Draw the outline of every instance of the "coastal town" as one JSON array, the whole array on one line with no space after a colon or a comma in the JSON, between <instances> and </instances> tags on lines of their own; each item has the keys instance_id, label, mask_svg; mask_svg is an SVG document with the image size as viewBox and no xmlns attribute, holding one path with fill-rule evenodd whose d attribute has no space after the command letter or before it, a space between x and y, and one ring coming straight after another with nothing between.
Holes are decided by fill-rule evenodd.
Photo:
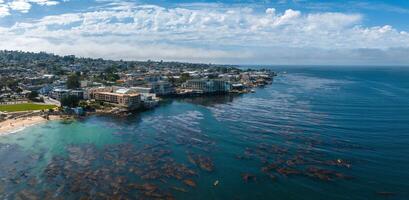
<instances>
[{"instance_id":1,"label":"coastal town","mask_svg":"<svg viewBox=\"0 0 409 200\"><path fill-rule=\"evenodd\" d=\"M0 117L1 121L0 132L11 130L20 123L24 125L65 116L81 116L94 113L117 114L126 114L143 110L154 109L163 99L172 98L226 94L239 94L254 92L253 88L271 84L276 73L268 69L252 70L244 70L237 67L228 65L201 64L155 61L138 62L134 61L115 61L99 59L79 58L72 56L60 56L44 53L32 53L12 51L0 51Z\"/></svg>"}]
</instances>

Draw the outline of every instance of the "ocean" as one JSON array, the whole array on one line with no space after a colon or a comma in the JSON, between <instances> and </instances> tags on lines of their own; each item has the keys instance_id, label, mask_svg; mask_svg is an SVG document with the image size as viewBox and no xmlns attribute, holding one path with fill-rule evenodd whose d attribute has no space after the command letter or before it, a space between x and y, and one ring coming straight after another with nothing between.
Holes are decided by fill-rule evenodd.
<instances>
[{"instance_id":1,"label":"ocean","mask_svg":"<svg viewBox=\"0 0 409 200\"><path fill-rule=\"evenodd\" d=\"M271 67L279 73L272 85L256 89L255 93L191 98L168 99L155 109L124 118L105 116L93 116L77 121L53 121L27 128L17 133L0 137L0 199L206 199L332 199L409 199L409 68L390 67Z\"/></svg>"}]
</instances>

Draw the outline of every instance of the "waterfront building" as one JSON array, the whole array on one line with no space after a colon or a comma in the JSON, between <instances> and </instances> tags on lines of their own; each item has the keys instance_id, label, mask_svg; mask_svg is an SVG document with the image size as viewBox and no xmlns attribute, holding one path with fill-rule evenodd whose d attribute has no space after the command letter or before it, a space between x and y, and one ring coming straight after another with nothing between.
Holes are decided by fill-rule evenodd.
<instances>
[{"instance_id":1,"label":"waterfront building","mask_svg":"<svg viewBox=\"0 0 409 200\"><path fill-rule=\"evenodd\" d=\"M84 99L84 91L82 90L72 90L68 93L72 96L75 96L79 99Z\"/></svg>"},{"instance_id":2,"label":"waterfront building","mask_svg":"<svg viewBox=\"0 0 409 200\"><path fill-rule=\"evenodd\" d=\"M84 99L84 91L82 90L71 90L60 88L56 88L50 92L50 97L57 100L61 101L61 99L62 99L69 96L75 96L80 99Z\"/></svg>"},{"instance_id":3,"label":"waterfront building","mask_svg":"<svg viewBox=\"0 0 409 200\"><path fill-rule=\"evenodd\" d=\"M240 83L235 83L237 84L232 84L232 90L236 90L241 91L245 89L245 86L244 85Z\"/></svg>"},{"instance_id":4,"label":"waterfront building","mask_svg":"<svg viewBox=\"0 0 409 200\"><path fill-rule=\"evenodd\" d=\"M228 82L223 80L215 79L192 79L194 80L189 80L182 85L183 88L188 89L194 90L201 91L205 93L212 93L225 92L229 92L231 89L231 84Z\"/></svg>"},{"instance_id":5,"label":"waterfront building","mask_svg":"<svg viewBox=\"0 0 409 200\"><path fill-rule=\"evenodd\" d=\"M93 87L95 88L90 88L86 89L85 93L84 94L84 99L92 99L94 98L93 94L97 92L113 92L115 88L113 87Z\"/></svg>"},{"instance_id":6,"label":"waterfront building","mask_svg":"<svg viewBox=\"0 0 409 200\"><path fill-rule=\"evenodd\" d=\"M124 107L134 109L139 108L139 107L141 103L141 95L139 94L124 94L109 92L95 92L93 95L95 100L106 102L118 105Z\"/></svg>"},{"instance_id":7,"label":"waterfront building","mask_svg":"<svg viewBox=\"0 0 409 200\"><path fill-rule=\"evenodd\" d=\"M159 96L164 96L171 95L175 93L175 89L172 85L172 84L167 81L158 81L156 82L150 83L147 85L151 88L153 93Z\"/></svg>"},{"instance_id":8,"label":"waterfront building","mask_svg":"<svg viewBox=\"0 0 409 200\"><path fill-rule=\"evenodd\" d=\"M145 108L149 109L155 107L159 104L159 100L156 96L155 94L147 93L141 93L141 101L144 107Z\"/></svg>"},{"instance_id":9,"label":"waterfront building","mask_svg":"<svg viewBox=\"0 0 409 200\"><path fill-rule=\"evenodd\" d=\"M71 91L67 89L58 88L54 89L50 94L51 99L52 98L60 101L63 98L69 96L70 92Z\"/></svg>"}]
</instances>

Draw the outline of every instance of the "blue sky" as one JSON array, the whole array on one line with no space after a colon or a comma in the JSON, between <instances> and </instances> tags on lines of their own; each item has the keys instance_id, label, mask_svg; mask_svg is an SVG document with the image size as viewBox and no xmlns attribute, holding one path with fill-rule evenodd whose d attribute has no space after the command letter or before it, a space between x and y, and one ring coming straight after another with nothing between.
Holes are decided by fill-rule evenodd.
<instances>
[{"instance_id":1,"label":"blue sky","mask_svg":"<svg viewBox=\"0 0 409 200\"><path fill-rule=\"evenodd\" d=\"M150 1L109 0L0 0L0 49L8 49L30 51L45 51L63 55L71 54L89 57L100 57L110 59L141 60L153 59L158 60L237 64L342 65L409 65L409 0L382 1L378 0L364 1L343 1L335 0L329 1L307 0L261 0L189 1L185 0L175 1L154 0Z\"/></svg>"}]
</instances>

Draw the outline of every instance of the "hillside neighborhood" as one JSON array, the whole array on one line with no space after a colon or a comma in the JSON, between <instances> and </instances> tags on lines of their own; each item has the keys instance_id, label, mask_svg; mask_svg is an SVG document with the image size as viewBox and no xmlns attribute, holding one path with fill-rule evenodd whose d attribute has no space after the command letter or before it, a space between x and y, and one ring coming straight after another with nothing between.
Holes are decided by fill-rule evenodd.
<instances>
[{"instance_id":1,"label":"hillside neighborhood","mask_svg":"<svg viewBox=\"0 0 409 200\"><path fill-rule=\"evenodd\" d=\"M253 87L266 85L271 83L275 74L272 70L244 70L234 66L206 64L197 64L173 62L153 61L140 62L132 61L115 61L99 59L79 58L72 56L60 56L44 53L32 53L12 51L0 51L0 109L3 117L13 112L12 105L20 112L19 107L27 107L25 111L34 110L41 110L45 113L49 113L53 110L65 113L83 115L86 111L90 112L101 111L109 113L124 112L146 109L150 109L158 105L162 98L194 96L233 93L244 93L251 92Z\"/></svg>"}]
</instances>

